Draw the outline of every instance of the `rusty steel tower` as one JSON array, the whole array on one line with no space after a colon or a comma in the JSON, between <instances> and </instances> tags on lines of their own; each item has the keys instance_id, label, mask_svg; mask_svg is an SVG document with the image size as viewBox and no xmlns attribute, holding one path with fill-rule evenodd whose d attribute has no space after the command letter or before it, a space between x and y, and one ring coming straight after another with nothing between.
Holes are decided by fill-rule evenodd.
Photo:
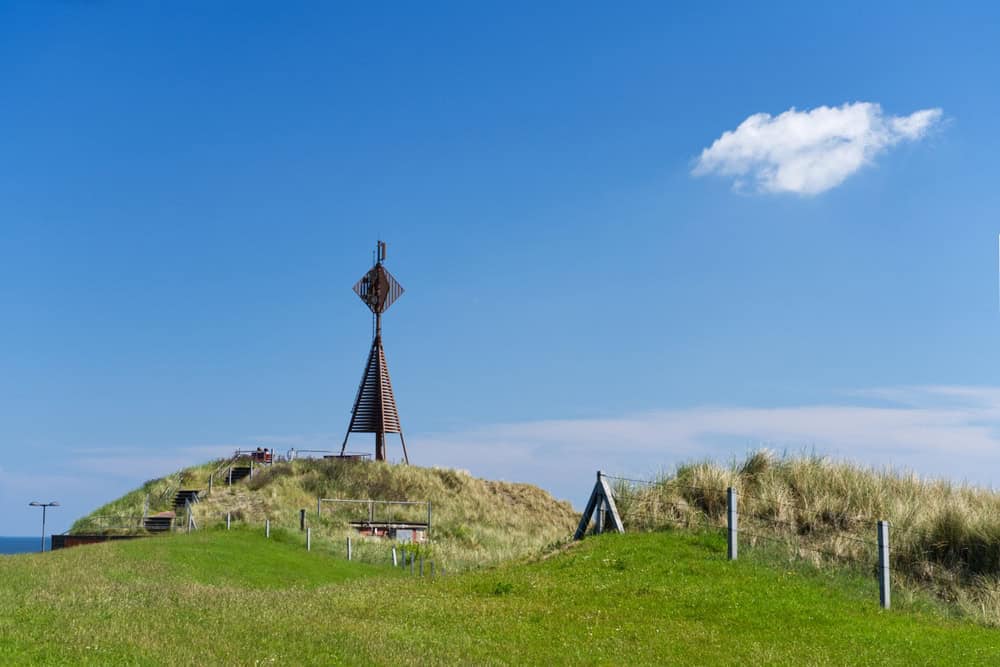
<instances>
[{"instance_id":1,"label":"rusty steel tower","mask_svg":"<svg viewBox=\"0 0 1000 667\"><path fill-rule=\"evenodd\" d=\"M352 288L373 313L374 321L374 338L353 408L350 422L342 445L341 456L345 454L347 443L351 433L375 433L375 459L381 461L386 460L385 433L399 433L404 459L408 464L408 457L392 388L381 337L381 316L403 293L403 288L383 265L386 255L386 243L378 240L373 267Z\"/></svg>"}]
</instances>

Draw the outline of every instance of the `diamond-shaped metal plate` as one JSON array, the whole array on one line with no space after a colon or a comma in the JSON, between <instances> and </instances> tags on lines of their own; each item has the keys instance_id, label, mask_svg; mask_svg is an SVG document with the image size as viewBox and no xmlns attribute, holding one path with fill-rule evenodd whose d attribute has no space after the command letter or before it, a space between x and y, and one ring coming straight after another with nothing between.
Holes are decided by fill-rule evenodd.
<instances>
[{"instance_id":1,"label":"diamond-shaped metal plate","mask_svg":"<svg viewBox=\"0 0 1000 667\"><path fill-rule=\"evenodd\" d=\"M353 287L354 291L369 308L376 314L384 313L403 293L404 289L388 271L381 264L377 264L362 277Z\"/></svg>"}]
</instances>

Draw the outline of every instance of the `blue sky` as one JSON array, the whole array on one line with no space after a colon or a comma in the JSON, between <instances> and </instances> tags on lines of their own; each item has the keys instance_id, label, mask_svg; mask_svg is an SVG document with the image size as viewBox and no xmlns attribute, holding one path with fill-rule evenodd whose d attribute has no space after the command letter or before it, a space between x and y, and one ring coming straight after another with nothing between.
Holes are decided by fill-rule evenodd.
<instances>
[{"instance_id":1,"label":"blue sky","mask_svg":"<svg viewBox=\"0 0 1000 667\"><path fill-rule=\"evenodd\" d=\"M413 462L453 466L491 477L535 482L579 503L596 468L642 475L693 457L730 458L758 445L822 453L990 484L1000 422L998 371L998 195L1000 12L994 6L839 3L834 7L632 4L625 8L575 3L430 4L348 8L334 4L84 2L0 3L0 460L0 534L31 534L38 522L27 501L60 499L56 528L144 480L241 446L332 447L340 443L369 343L370 321L350 287L367 267L376 237L389 240L388 267L408 290L385 318L385 345ZM816 109L858 134L834 138L861 162L830 152ZM939 113L909 135L893 129L922 109ZM787 186L805 173L820 190Z\"/></svg>"}]
</instances>

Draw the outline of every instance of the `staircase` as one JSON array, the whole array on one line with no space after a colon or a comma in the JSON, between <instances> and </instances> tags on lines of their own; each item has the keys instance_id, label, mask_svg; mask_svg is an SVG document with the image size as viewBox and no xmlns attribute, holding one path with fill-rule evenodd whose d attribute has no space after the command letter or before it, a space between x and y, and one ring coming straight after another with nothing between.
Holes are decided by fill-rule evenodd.
<instances>
[{"instance_id":1,"label":"staircase","mask_svg":"<svg viewBox=\"0 0 1000 667\"><path fill-rule=\"evenodd\" d=\"M237 466L233 465L225 474L222 481L227 484L233 484L251 475L251 468L249 465L245 466Z\"/></svg>"},{"instance_id":2,"label":"staircase","mask_svg":"<svg viewBox=\"0 0 1000 667\"><path fill-rule=\"evenodd\" d=\"M164 532L170 531L175 514L172 510L168 512L163 512L146 517L143 521L143 526L145 530L151 533Z\"/></svg>"},{"instance_id":3,"label":"staircase","mask_svg":"<svg viewBox=\"0 0 1000 667\"><path fill-rule=\"evenodd\" d=\"M173 503L174 511L178 512L184 511L188 502L195 505L199 500L199 490L189 489L179 489L176 494Z\"/></svg>"}]
</instances>

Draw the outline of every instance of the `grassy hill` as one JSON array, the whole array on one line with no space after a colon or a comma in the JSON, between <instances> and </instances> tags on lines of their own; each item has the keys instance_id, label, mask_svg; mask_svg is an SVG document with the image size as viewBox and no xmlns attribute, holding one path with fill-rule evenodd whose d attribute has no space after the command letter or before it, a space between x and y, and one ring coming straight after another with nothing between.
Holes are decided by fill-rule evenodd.
<instances>
[{"instance_id":1,"label":"grassy hill","mask_svg":"<svg viewBox=\"0 0 1000 667\"><path fill-rule=\"evenodd\" d=\"M394 568L346 561L324 549L305 552L298 532L277 531L269 542L256 528L227 531L206 530L163 538L104 544L39 555L0 558L0 663L153 664L634 664L998 664L1000 647L995 630L943 617L934 609L913 603L887 613L877 609L871 580L842 572L750 559L727 563L719 535L674 531L589 538L547 557L433 579L410 578Z\"/></svg>"},{"instance_id":2,"label":"grassy hill","mask_svg":"<svg viewBox=\"0 0 1000 667\"><path fill-rule=\"evenodd\" d=\"M817 566L847 568L873 575L876 556L876 521L889 520L891 564L895 585L904 592L931 592L957 611L991 625L1000 626L1000 494L990 490L881 469L871 469L818 457L777 457L763 450L750 455L745 461L728 466L707 462L685 465L647 485L620 480L616 487L619 509L629 530L646 530L678 525L717 528L725 527L726 489L731 486L738 491L742 542L774 551L776 539L786 555L809 560Z\"/></svg>"},{"instance_id":3,"label":"grassy hill","mask_svg":"<svg viewBox=\"0 0 1000 667\"><path fill-rule=\"evenodd\" d=\"M315 543L343 551L346 536L353 535L355 558L374 563L385 563L391 558L388 544L380 539L360 539L348 526L348 520L367 518L367 507L326 504L320 516L316 516L317 498L431 501L432 514L431 541L422 550L448 570L468 569L537 554L569 538L579 518L568 502L557 501L545 491L532 485L478 479L462 471L382 463L302 459L258 468L253 477L227 487L218 474L209 494L193 508L194 517L199 528L222 527L228 512L237 525L249 525L261 530L266 519L276 528L299 529L299 509L306 509ZM219 461L185 469L169 476L151 481L74 523L72 532L104 531L108 525L126 526L115 517L140 517L149 497L149 512L168 509L177 488L209 489L209 476L225 462ZM422 507L392 507L392 519L426 521L427 511ZM387 509L377 509L384 518Z\"/></svg>"}]
</instances>

